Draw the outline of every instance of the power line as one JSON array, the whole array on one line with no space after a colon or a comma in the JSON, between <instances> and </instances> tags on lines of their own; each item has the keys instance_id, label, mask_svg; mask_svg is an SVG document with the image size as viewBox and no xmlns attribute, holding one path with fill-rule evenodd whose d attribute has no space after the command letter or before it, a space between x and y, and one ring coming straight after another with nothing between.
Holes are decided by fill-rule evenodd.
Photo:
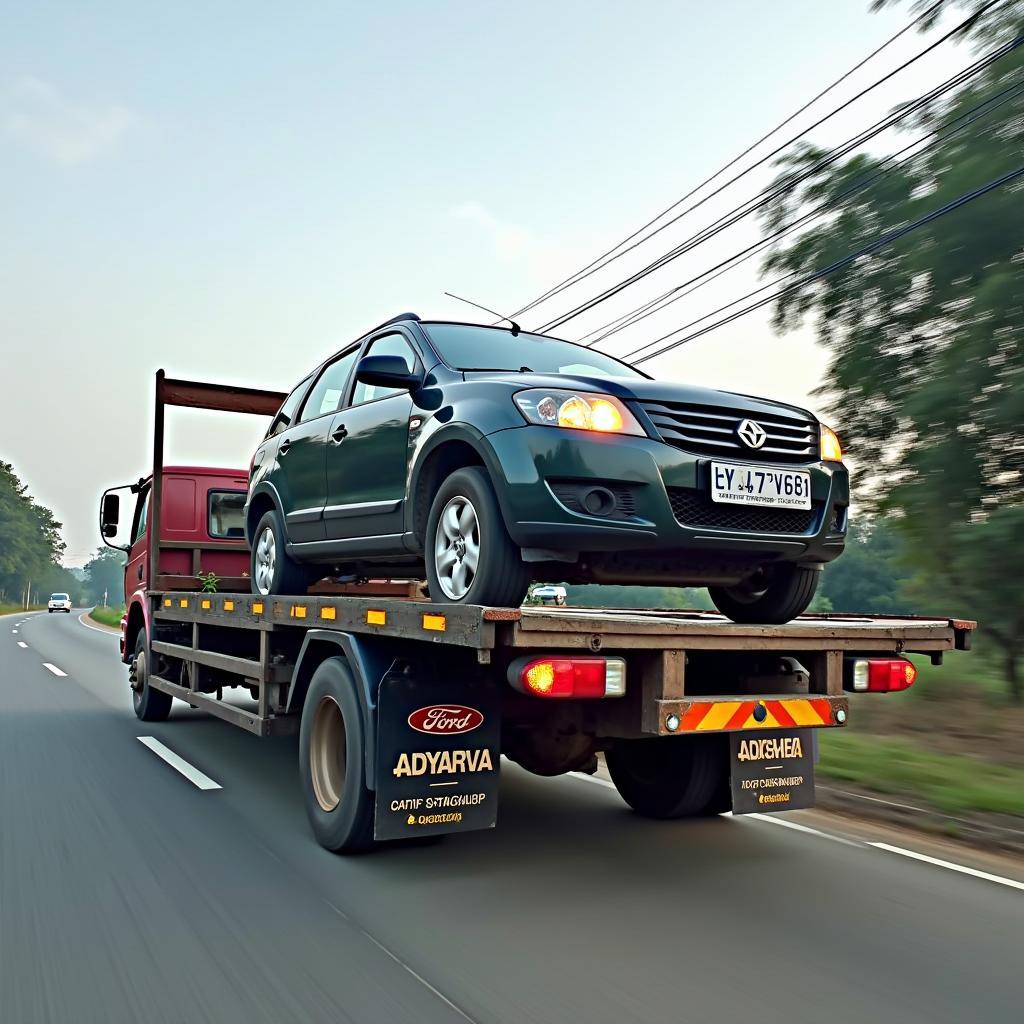
<instances>
[{"instance_id":1,"label":"power line","mask_svg":"<svg viewBox=\"0 0 1024 1024\"><path fill-rule=\"evenodd\" d=\"M636 362L641 363L660 356L764 306L792 291L822 278L849 265L861 257L871 254L927 224L960 208L998 188L1024 177L1024 165L991 181L975 190L947 203L909 224L888 233L869 245L849 254L785 287L697 331L682 337L654 352L641 356ZM792 275L788 275L759 288L694 322L671 332L665 338L686 329L742 301L778 284Z\"/></svg>"},{"instance_id":2,"label":"power line","mask_svg":"<svg viewBox=\"0 0 1024 1024\"><path fill-rule=\"evenodd\" d=\"M940 7L944 0L939 0L929 9L916 17L803 105L705 179L610 249L597 257L593 261L563 280L516 312L517 316L534 308L544 301L580 280L580 276L663 218L706 186L714 181L760 145L794 120L918 24Z\"/></svg>"},{"instance_id":3,"label":"power line","mask_svg":"<svg viewBox=\"0 0 1024 1024\"><path fill-rule=\"evenodd\" d=\"M784 192L883 132L952 89L956 88L983 70L1020 44L1023 37L1003 45L921 96L910 104L886 116L867 129L827 153L818 163L796 175L784 178L743 205L733 209L617 284L578 306L566 314L541 326L537 331L544 332L560 326L610 298L731 226L757 210L767 205Z\"/></svg>"},{"instance_id":4,"label":"power line","mask_svg":"<svg viewBox=\"0 0 1024 1024\"><path fill-rule=\"evenodd\" d=\"M1000 0L992 0L916 55L893 70L736 175L707 195L621 252L617 251L724 173L759 145L788 124L843 81L858 70L922 20L930 16L939 3L925 11L802 107L717 171L630 235L592 262L514 313L516 317L585 279L656 235L765 163L804 135L820 126L861 98L933 50L954 35L963 31Z\"/></svg>"},{"instance_id":5,"label":"power line","mask_svg":"<svg viewBox=\"0 0 1024 1024\"><path fill-rule=\"evenodd\" d=\"M858 192L864 190L891 171L905 164L987 116L1013 99L1024 87L1024 79L1007 87L884 159L875 171L859 179L838 196L832 197L788 225L690 279L577 339L577 344L595 335L586 347L591 347L659 312L686 297L744 263L773 242L789 234ZM647 342L630 354L636 354L656 342ZM916 153L903 157L911 149L919 149Z\"/></svg>"}]
</instances>

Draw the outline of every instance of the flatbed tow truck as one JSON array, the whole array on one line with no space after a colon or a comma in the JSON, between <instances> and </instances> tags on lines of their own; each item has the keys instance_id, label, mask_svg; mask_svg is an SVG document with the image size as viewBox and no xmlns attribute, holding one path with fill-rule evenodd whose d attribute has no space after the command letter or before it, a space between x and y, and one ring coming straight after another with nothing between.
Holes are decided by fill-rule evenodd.
<instances>
[{"instance_id":1,"label":"flatbed tow truck","mask_svg":"<svg viewBox=\"0 0 1024 1024\"><path fill-rule=\"evenodd\" d=\"M167 378L156 375L153 474L131 487L137 497L126 583L122 644L137 714L145 720L167 719L174 698L260 736L298 733L302 787L313 832L322 846L339 851L363 850L377 842L493 827L497 819L501 755L542 776L594 770L601 751L619 793L639 814L663 819L813 806L817 729L842 728L849 722L851 693L905 690L917 674L909 653L941 662L944 651L969 649L974 622L960 619L828 614L803 616L785 625L735 624L711 612L525 606L517 609L437 604L417 598L408 584L379 581L318 584L305 595L263 597L246 591L248 552L239 534L193 523L193 533L169 540L167 480L188 481L197 514L212 508L215 494L244 494L244 470L231 491L232 471L170 469L163 465L164 416L167 405L274 416L284 395ZM108 539L118 530L118 495L108 490L101 501L101 533ZM226 592L202 590L212 564ZM168 565L185 557L190 571ZM229 699L240 690L253 700ZM224 574L233 558L237 575Z\"/></svg>"}]
</instances>

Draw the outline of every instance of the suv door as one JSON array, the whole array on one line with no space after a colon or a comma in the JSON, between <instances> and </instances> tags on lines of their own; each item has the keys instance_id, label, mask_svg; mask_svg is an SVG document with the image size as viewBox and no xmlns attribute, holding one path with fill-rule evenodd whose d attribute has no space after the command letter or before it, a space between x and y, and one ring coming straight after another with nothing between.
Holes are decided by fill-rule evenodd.
<instances>
[{"instance_id":1,"label":"suv door","mask_svg":"<svg viewBox=\"0 0 1024 1024\"><path fill-rule=\"evenodd\" d=\"M409 459L409 421L413 411L413 401L408 391L385 388L356 382L349 405L333 418L327 451L327 503L324 514L328 538L337 539L386 536L398 537L402 535ZM411 373L421 368L414 347L402 333L395 331L372 338L362 355L397 355L405 359Z\"/></svg>"},{"instance_id":2,"label":"suv door","mask_svg":"<svg viewBox=\"0 0 1024 1024\"><path fill-rule=\"evenodd\" d=\"M328 435L333 417L343 398L350 373L359 349L352 348L324 366L304 401L296 423L280 433L274 456L275 464L270 474L282 503L288 539L295 543L318 541L325 538L324 511L327 490L325 461Z\"/></svg>"}]
</instances>

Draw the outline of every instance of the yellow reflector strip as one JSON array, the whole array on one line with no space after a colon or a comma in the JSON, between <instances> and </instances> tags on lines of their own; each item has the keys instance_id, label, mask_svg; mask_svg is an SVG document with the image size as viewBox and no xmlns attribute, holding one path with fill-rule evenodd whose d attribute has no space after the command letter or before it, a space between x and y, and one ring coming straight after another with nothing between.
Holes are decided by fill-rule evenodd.
<instances>
[{"instance_id":1,"label":"yellow reflector strip","mask_svg":"<svg viewBox=\"0 0 1024 1024\"><path fill-rule=\"evenodd\" d=\"M181 608L187 608L189 604L188 599L180 599L179 603Z\"/></svg>"},{"instance_id":2,"label":"yellow reflector strip","mask_svg":"<svg viewBox=\"0 0 1024 1024\"><path fill-rule=\"evenodd\" d=\"M330 620L332 621L336 619L336 609L332 607L322 607L320 610L320 618L326 620Z\"/></svg>"},{"instance_id":3,"label":"yellow reflector strip","mask_svg":"<svg viewBox=\"0 0 1024 1024\"><path fill-rule=\"evenodd\" d=\"M307 610L306 606L296 605L292 605L290 611L291 617L298 618L305 618L307 614Z\"/></svg>"},{"instance_id":4,"label":"yellow reflector strip","mask_svg":"<svg viewBox=\"0 0 1024 1024\"><path fill-rule=\"evenodd\" d=\"M209 610L211 607L211 601L208 599L203 599L201 602L201 606L203 610Z\"/></svg>"},{"instance_id":5,"label":"yellow reflector strip","mask_svg":"<svg viewBox=\"0 0 1024 1024\"><path fill-rule=\"evenodd\" d=\"M366 611L366 623L372 625L386 625L386 611L371 609Z\"/></svg>"},{"instance_id":6,"label":"yellow reflector strip","mask_svg":"<svg viewBox=\"0 0 1024 1024\"><path fill-rule=\"evenodd\" d=\"M165 598L163 603L165 608L166 607L171 607L172 605L172 600L169 598Z\"/></svg>"},{"instance_id":7,"label":"yellow reflector strip","mask_svg":"<svg viewBox=\"0 0 1024 1024\"><path fill-rule=\"evenodd\" d=\"M444 632L446 629L446 617L442 615L423 614L422 619L422 625L425 630Z\"/></svg>"},{"instance_id":8,"label":"yellow reflector strip","mask_svg":"<svg viewBox=\"0 0 1024 1024\"><path fill-rule=\"evenodd\" d=\"M252 610L253 614L263 614L264 606L262 602L254 602L252 605Z\"/></svg>"},{"instance_id":9,"label":"yellow reflector strip","mask_svg":"<svg viewBox=\"0 0 1024 1024\"><path fill-rule=\"evenodd\" d=\"M716 730L723 728L730 719L740 707L741 702L737 701L730 702L716 702L700 724L700 729Z\"/></svg>"},{"instance_id":10,"label":"yellow reflector strip","mask_svg":"<svg viewBox=\"0 0 1024 1024\"><path fill-rule=\"evenodd\" d=\"M225 600L223 603L223 610L226 612L232 612L234 609L234 602L231 600Z\"/></svg>"}]
</instances>

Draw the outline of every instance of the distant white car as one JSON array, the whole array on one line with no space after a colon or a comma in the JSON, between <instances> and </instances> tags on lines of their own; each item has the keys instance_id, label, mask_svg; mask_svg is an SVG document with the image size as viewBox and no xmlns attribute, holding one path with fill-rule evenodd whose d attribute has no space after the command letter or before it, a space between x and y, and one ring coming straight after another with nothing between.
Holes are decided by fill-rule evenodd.
<instances>
[{"instance_id":1,"label":"distant white car","mask_svg":"<svg viewBox=\"0 0 1024 1024\"><path fill-rule=\"evenodd\" d=\"M55 611L63 611L69 613L72 611L72 602L68 593L55 593L50 596L48 604L48 613L52 613Z\"/></svg>"}]
</instances>

